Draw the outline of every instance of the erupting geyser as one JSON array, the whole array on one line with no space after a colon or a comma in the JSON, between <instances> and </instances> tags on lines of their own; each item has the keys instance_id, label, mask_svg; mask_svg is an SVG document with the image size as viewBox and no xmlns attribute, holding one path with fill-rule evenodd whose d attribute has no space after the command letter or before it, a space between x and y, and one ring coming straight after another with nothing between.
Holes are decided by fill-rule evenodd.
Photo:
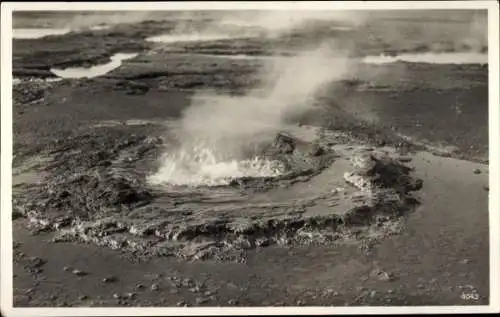
<instances>
[{"instance_id":1,"label":"erupting geyser","mask_svg":"<svg viewBox=\"0 0 500 317\"><path fill-rule=\"evenodd\" d=\"M195 147L192 151L181 150L175 155L165 157L164 164L158 172L150 177L151 183L159 185L163 184L197 186L214 186L227 185L234 179L246 177L274 177L283 173L284 167L282 163L276 160L272 160L256 157L244 160L238 160L234 159L227 161L219 161L211 150L204 148Z\"/></svg>"},{"instance_id":2,"label":"erupting geyser","mask_svg":"<svg viewBox=\"0 0 500 317\"><path fill-rule=\"evenodd\" d=\"M234 97L226 95L218 95L208 98L194 98L191 105L184 113L178 133L181 146L166 155L158 172L148 178L154 184L226 186L234 179L251 177L260 178L280 176L285 172L284 161L270 155L266 156L258 148L263 145L271 143L290 117L298 116L311 109L316 92L329 82L342 79L352 68L347 58L341 58L341 53L333 49L330 43L323 43L317 49L303 52L291 58L270 60L261 73L262 85L244 96Z\"/></svg>"}]
</instances>

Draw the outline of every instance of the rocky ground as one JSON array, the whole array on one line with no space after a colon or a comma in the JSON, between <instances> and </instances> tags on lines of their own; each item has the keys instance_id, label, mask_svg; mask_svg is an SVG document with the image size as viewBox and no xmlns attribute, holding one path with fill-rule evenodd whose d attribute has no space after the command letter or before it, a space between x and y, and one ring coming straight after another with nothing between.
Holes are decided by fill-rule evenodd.
<instances>
[{"instance_id":1,"label":"rocky ground","mask_svg":"<svg viewBox=\"0 0 500 317\"><path fill-rule=\"evenodd\" d=\"M175 257L131 258L129 254L98 247L94 244L54 243L54 234L50 231L31 233L25 229L26 223L22 218L14 223L16 232L15 255L15 298L18 305L41 306L69 305L73 306L160 305L223 305L425 305L486 304L488 300L488 262L483 260L488 253L488 239L477 235L478 231L487 232L487 170L478 164L457 161L421 154L414 157L410 165L422 172L416 174L425 184L418 197L422 203L388 232L396 235L383 238L378 227L375 231L376 244L353 243L268 245L244 250L241 262L226 258L222 261L185 261ZM477 294L477 300L463 300L461 294ZM457 195L468 195L474 197L466 202L457 200ZM482 174L472 174L475 168L481 169ZM446 191L442 191L443 183L447 184ZM461 182L465 178L469 179L468 183Z\"/></svg>"},{"instance_id":2,"label":"rocky ground","mask_svg":"<svg viewBox=\"0 0 500 317\"><path fill-rule=\"evenodd\" d=\"M14 306L204 306L335 305L430 305L485 304L489 303L488 232L488 172L487 67L470 65L429 65L398 63L383 68L367 65L352 77L335 83L316 98L318 106L291 123L260 149L262 153L287 165L286 173L274 178L238 178L225 187L189 189L178 187L168 190L147 184L146 177L158 167L158 157L175 142L170 133L184 109L189 106L196 91L214 90L222 94L240 95L259 84L258 71L266 65L258 59L227 59L224 54L267 55L270 50L290 54L295 44L309 40L300 33L273 41L237 40L166 46L151 43L144 39L173 29L171 22L152 20L139 23L119 24L111 29L68 34L37 40L14 40L14 75L22 80L13 87L14 158L13 169L14 283ZM106 61L113 53L130 51L141 53L106 76L90 79L47 81L51 67L80 66ZM360 41L353 51L360 55L382 50L388 45L396 51L417 51L425 49L410 40L395 44L388 35L385 43ZM460 49L460 43L440 43L450 50ZM475 294L467 301L461 294ZM426 48L438 45L430 39ZM367 35L362 27L356 36ZM350 34L338 33L347 40Z\"/></svg>"}]
</instances>

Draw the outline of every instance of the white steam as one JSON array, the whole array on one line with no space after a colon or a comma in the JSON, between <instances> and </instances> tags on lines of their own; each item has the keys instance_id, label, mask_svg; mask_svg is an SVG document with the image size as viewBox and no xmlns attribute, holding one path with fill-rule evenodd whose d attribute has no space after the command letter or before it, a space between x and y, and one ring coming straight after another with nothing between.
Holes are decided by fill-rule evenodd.
<instances>
[{"instance_id":1,"label":"white steam","mask_svg":"<svg viewBox=\"0 0 500 317\"><path fill-rule=\"evenodd\" d=\"M244 96L214 96L207 98L202 94L193 99L193 103L185 112L181 121L180 129L177 133L182 146L176 152L167 154L158 173L151 177L150 181L156 184L165 183L179 185L219 185L226 184L232 179L245 176L255 177L260 176L276 176L284 171L282 164L254 156L248 157L249 152L264 141L270 141L283 126L288 118L301 114L313 107L315 94L328 82L342 79L352 66L342 54L330 45L323 44L313 50L304 51L292 58L270 60L261 73L262 86Z\"/></svg>"},{"instance_id":2,"label":"white steam","mask_svg":"<svg viewBox=\"0 0 500 317\"><path fill-rule=\"evenodd\" d=\"M260 29L264 31L267 36L278 36L289 31L305 26L311 22L335 22L340 25L349 26L357 26L365 21L367 14L362 12L344 11L326 11L305 10L301 11L244 11L225 15L221 18L219 23L223 25Z\"/></svg>"},{"instance_id":3,"label":"white steam","mask_svg":"<svg viewBox=\"0 0 500 317\"><path fill-rule=\"evenodd\" d=\"M257 37L276 38L298 29L306 27L315 23L323 23L323 28L328 27L333 30L349 30L365 22L367 14L362 12L344 11L279 11L241 11L219 12L202 14L198 12L181 12L175 17L177 24L175 28L167 33L149 38L147 39L155 42L170 43L181 41L210 40L234 38L246 38ZM326 23L332 23L329 27Z\"/></svg>"}]
</instances>

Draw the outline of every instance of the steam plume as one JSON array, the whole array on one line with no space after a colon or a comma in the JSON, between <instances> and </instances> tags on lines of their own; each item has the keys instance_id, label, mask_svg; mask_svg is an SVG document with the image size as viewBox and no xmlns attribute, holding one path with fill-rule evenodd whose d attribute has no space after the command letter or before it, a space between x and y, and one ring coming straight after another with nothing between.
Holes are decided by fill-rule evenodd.
<instances>
[{"instance_id":1,"label":"steam plume","mask_svg":"<svg viewBox=\"0 0 500 317\"><path fill-rule=\"evenodd\" d=\"M166 182L181 184L222 184L232 177L245 176L267 176L279 173L279 165L275 162L263 161L256 157L248 157L249 148L267 140L271 140L286 122L288 118L302 114L313 107L315 94L327 83L344 78L353 65L349 63L346 54L336 49L332 42L323 42L312 49L306 49L290 58L268 60L260 76L262 85L243 96L216 95L208 98L203 94L198 95L182 117L178 137L182 146L177 153L167 155L162 168L152 179L156 183ZM296 22L289 25L296 26Z\"/></svg>"}]
</instances>

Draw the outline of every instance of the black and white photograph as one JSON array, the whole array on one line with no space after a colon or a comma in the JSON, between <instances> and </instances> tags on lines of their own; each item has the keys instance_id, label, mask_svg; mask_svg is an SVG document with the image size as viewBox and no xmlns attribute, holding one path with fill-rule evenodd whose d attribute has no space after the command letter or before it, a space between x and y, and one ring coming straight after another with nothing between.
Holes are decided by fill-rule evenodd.
<instances>
[{"instance_id":1,"label":"black and white photograph","mask_svg":"<svg viewBox=\"0 0 500 317\"><path fill-rule=\"evenodd\" d=\"M277 314L285 314L367 312L389 313L398 307L417 312L447 311L498 312L498 183L498 88L498 1L434 1L381 1L378 8L375 1L275 2L170 2L2 3L2 174L2 313L6 316L83 316L89 313L81 308L94 308L103 314L136 315L151 308L169 308L169 314Z\"/></svg>"}]
</instances>

